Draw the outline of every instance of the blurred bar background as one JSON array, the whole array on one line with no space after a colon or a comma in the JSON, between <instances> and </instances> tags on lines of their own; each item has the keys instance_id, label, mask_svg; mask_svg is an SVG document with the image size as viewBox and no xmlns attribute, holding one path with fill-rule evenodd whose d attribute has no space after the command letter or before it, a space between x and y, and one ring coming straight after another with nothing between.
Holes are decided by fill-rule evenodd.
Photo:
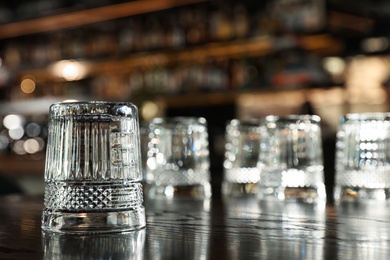
<instances>
[{"instance_id":1,"label":"blurred bar background","mask_svg":"<svg viewBox=\"0 0 390 260\"><path fill-rule=\"evenodd\" d=\"M50 104L66 100L98 100L131 101L139 107L141 121L147 121L156 116L203 116L208 120L209 128L213 183L218 190L221 178L224 149L225 123L231 119L258 118L268 114L283 115L297 113L319 114L322 118L327 192L331 193L333 184L334 138L340 115L353 112L389 111L388 101L390 68L389 63L389 26L390 3L386 1L318 0L227 1L183 0L140 0L136 1L104 0L67 1L63 0L19 1L0 2L0 175L4 180L0 182L0 193L19 192L30 194L43 194L43 178L47 131L47 117Z\"/></svg>"}]
</instances>

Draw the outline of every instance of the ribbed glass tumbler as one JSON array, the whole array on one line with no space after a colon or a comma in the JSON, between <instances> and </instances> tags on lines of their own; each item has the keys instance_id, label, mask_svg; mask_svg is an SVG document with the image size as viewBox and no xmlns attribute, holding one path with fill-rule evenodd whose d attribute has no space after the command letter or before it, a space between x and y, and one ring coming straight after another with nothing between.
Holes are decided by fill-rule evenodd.
<instances>
[{"instance_id":1,"label":"ribbed glass tumbler","mask_svg":"<svg viewBox=\"0 0 390 260\"><path fill-rule=\"evenodd\" d=\"M222 191L224 195L231 195L254 194L258 193L258 183L260 179L260 169L258 165L260 149L261 148L260 143L262 135L262 120L258 119L243 120L233 119L226 126L225 137L226 141L225 146L225 157L223 166L224 170L223 174Z\"/></svg>"},{"instance_id":2,"label":"ribbed glass tumbler","mask_svg":"<svg viewBox=\"0 0 390 260\"><path fill-rule=\"evenodd\" d=\"M335 164L336 170L334 196L336 202L343 202L347 201L356 202L390 202L390 113L378 113L353 113L342 116L340 119L337 135Z\"/></svg>"},{"instance_id":3,"label":"ribbed glass tumbler","mask_svg":"<svg viewBox=\"0 0 390 260\"><path fill-rule=\"evenodd\" d=\"M50 106L48 140L46 156L44 208L42 216L42 230L55 232L83 234L120 232L138 229L146 225L145 214L143 204L142 180L138 114L136 106L130 103L102 102L77 102L73 103L57 103Z\"/></svg>"},{"instance_id":4,"label":"ribbed glass tumbler","mask_svg":"<svg viewBox=\"0 0 390 260\"><path fill-rule=\"evenodd\" d=\"M264 200L273 199L292 201L300 201L308 203L317 202L324 202L326 199L326 195L324 179L324 173L321 132L320 117L315 115L289 115L287 116L267 116L264 123L266 127L266 134L261 140L261 151L259 157L259 163L261 167L261 171L259 185L259 197Z\"/></svg>"},{"instance_id":5,"label":"ribbed glass tumbler","mask_svg":"<svg viewBox=\"0 0 390 260\"><path fill-rule=\"evenodd\" d=\"M146 196L150 198L193 197L193 198L206 199L211 197L209 149L207 123L204 118L188 117L174 117L172 118L155 118L149 123L148 130L148 149L146 157L145 190Z\"/></svg>"}]
</instances>

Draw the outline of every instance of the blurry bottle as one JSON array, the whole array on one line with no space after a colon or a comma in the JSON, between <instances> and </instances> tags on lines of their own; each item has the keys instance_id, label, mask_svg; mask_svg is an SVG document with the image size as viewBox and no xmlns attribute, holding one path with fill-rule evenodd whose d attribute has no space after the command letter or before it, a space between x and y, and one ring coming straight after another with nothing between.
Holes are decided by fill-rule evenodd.
<instances>
[{"instance_id":1,"label":"blurry bottle","mask_svg":"<svg viewBox=\"0 0 390 260\"><path fill-rule=\"evenodd\" d=\"M232 20L228 13L227 6L221 6L221 7L214 11L211 15L210 31L211 39L216 41L227 40L231 38L233 34Z\"/></svg>"},{"instance_id":2,"label":"blurry bottle","mask_svg":"<svg viewBox=\"0 0 390 260\"><path fill-rule=\"evenodd\" d=\"M242 88L247 84L249 80L249 76L247 71L245 68L244 62L240 60L234 60L236 61L232 61L231 68L231 81L230 79L231 88L237 90Z\"/></svg>"},{"instance_id":3,"label":"blurry bottle","mask_svg":"<svg viewBox=\"0 0 390 260\"><path fill-rule=\"evenodd\" d=\"M188 16L187 25L186 36L186 40L188 45L194 45L203 43L207 41L208 39L208 18L206 10L202 8L196 8L194 9L187 9L186 12Z\"/></svg>"},{"instance_id":4,"label":"blurry bottle","mask_svg":"<svg viewBox=\"0 0 390 260\"><path fill-rule=\"evenodd\" d=\"M234 7L233 12L233 22L234 20L233 26L234 34L235 38L244 38L248 36L249 24L249 19L247 11L245 5L239 4Z\"/></svg>"},{"instance_id":5,"label":"blurry bottle","mask_svg":"<svg viewBox=\"0 0 390 260\"><path fill-rule=\"evenodd\" d=\"M168 85L169 81L168 79L169 77L169 73L167 68L163 67L157 67L155 71L155 76L158 87L162 89L160 90L165 94L171 94L172 92L170 86Z\"/></svg>"},{"instance_id":6,"label":"blurry bottle","mask_svg":"<svg viewBox=\"0 0 390 260\"><path fill-rule=\"evenodd\" d=\"M69 52L71 58L80 58L85 57L85 40L84 36L85 34L85 30L76 30L72 35L72 37L71 44Z\"/></svg>"},{"instance_id":7,"label":"blurry bottle","mask_svg":"<svg viewBox=\"0 0 390 260\"><path fill-rule=\"evenodd\" d=\"M57 61L61 59L60 44L60 40L58 36L58 34L53 34L49 39L47 43L46 49L47 51L47 56L48 62L52 62Z\"/></svg>"},{"instance_id":8,"label":"blurry bottle","mask_svg":"<svg viewBox=\"0 0 390 260\"><path fill-rule=\"evenodd\" d=\"M43 38L38 38L40 39L35 39L34 43L33 43L29 46L32 48L31 51L31 65L34 67L40 66L38 67L40 67L44 65L48 62L48 56L47 47L45 44L47 39Z\"/></svg>"},{"instance_id":9,"label":"blurry bottle","mask_svg":"<svg viewBox=\"0 0 390 260\"><path fill-rule=\"evenodd\" d=\"M141 18L137 17L138 18L134 18L131 23L132 33L134 38L133 43L133 51L137 51L144 50L145 48L144 44L145 40L145 30L143 21Z\"/></svg>"},{"instance_id":10,"label":"blurry bottle","mask_svg":"<svg viewBox=\"0 0 390 260\"><path fill-rule=\"evenodd\" d=\"M268 36L273 35L279 32L280 28L280 26L277 20L268 13L270 12L266 9L264 10L257 10L255 14L253 14L251 19L253 20L253 26L252 30L250 34L254 37L263 36Z\"/></svg>"},{"instance_id":11,"label":"blurry bottle","mask_svg":"<svg viewBox=\"0 0 390 260\"><path fill-rule=\"evenodd\" d=\"M174 25L176 24L172 25L167 33L167 38L166 43L167 41L167 47L174 48L184 47L185 43L184 29L178 25Z\"/></svg>"},{"instance_id":12,"label":"blurry bottle","mask_svg":"<svg viewBox=\"0 0 390 260\"><path fill-rule=\"evenodd\" d=\"M13 67L17 67L21 65L22 55L21 50L22 46L15 42L11 42L6 45L4 52L4 63L6 66Z\"/></svg>"},{"instance_id":13,"label":"blurry bottle","mask_svg":"<svg viewBox=\"0 0 390 260\"><path fill-rule=\"evenodd\" d=\"M119 47L121 51L121 52L125 53L132 52L134 49L136 35L135 30L134 20L133 19L129 19L120 24L119 34L118 37Z\"/></svg>"},{"instance_id":14,"label":"blurry bottle","mask_svg":"<svg viewBox=\"0 0 390 260\"><path fill-rule=\"evenodd\" d=\"M153 50L158 49L165 46L165 39L161 25L158 17L156 16L151 16L146 19L144 26L144 40L142 48L142 50Z\"/></svg>"},{"instance_id":15,"label":"blurry bottle","mask_svg":"<svg viewBox=\"0 0 390 260\"><path fill-rule=\"evenodd\" d=\"M210 61L201 65L202 67L204 78L203 76L202 90L205 91L221 91L227 89L229 83L227 71L226 71L214 61Z\"/></svg>"}]
</instances>

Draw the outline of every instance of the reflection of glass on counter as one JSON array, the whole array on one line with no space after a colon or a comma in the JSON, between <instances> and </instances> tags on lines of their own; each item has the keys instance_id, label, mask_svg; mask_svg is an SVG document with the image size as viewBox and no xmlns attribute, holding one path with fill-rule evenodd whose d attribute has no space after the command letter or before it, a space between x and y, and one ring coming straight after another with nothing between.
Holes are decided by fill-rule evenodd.
<instances>
[{"instance_id":1,"label":"reflection of glass on counter","mask_svg":"<svg viewBox=\"0 0 390 260\"><path fill-rule=\"evenodd\" d=\"M146 198L145 203L145 208L153 209L153 212L147 211L146 215L149 223L148 230L153 229L153 231L147 233L146 240L146 247L145 258L157 260L162 259L178 259L178 256L186 255L187 259L207 259L210 240L210 199L201 200L190 198L175 197L166 199L162 198L150 200Z\"/></svg>"},{"instance_id":2,"label":"reflection of glass on counter","mask_svg":"<svg viewBox=\"0 0 390 260\"><path fill-rule=\"evenodd\" d=\"M142 230L119 234L82 236L68 235L63 235L47 233L43 233L44 255L44 259L126 259L143 259L144 255L145 229Z\"/></svg>"},{"instance_id":3,"label":"reflection of glass on counter","mask_svg":"<svg viewBox=\"0 0 390 260\"><path fill-rule=\"evenodd\" d=\"M345 202L337 206L337 222L339 226L338 240L340 245L349 245L347 246L340 246L338 250L339 255L347 259L385 259L390 247L390 219L389 221L390 208L386 206L379 206L375 203L358 204Z\"/></svg>"},{"instance_id":4,"label":"reflection of glass on counter","mask_svg":"<svg viewBox=\"0 0 390 260\"><path fill-rule=\"evenodd\" d=\"M225 199L224 202L226 227L228 228L227 234L236 234L225 238L229 252L230 259L247 259L254 256L264 259L320 259L324 258L324 242L323 238L325 235L325 203L312 204L292 203L280 201L270 202L264 201L260 202L254 197L245 196L247 197ZM258 250L253 251L254 247ZM294 251L294 255L290 254Z\"/></svg>"}]
</instances>

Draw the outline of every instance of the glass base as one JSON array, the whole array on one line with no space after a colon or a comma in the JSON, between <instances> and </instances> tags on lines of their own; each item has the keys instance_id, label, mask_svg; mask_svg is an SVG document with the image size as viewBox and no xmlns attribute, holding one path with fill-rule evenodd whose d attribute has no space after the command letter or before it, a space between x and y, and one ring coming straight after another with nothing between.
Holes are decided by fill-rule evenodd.
<instances>
[{"instance_id":1,"label":"glass base","mask_svg":"<svg viewBox=\"0 0 390 260\"><path fill-rule=\"evenodd\" d=\"M334 195L335 201L342 201L361 202L365 202L373 201L371 202L380 201L386 201L390 200L390 188L365 188L355 187L339 186L335 186Z\"/></svg>"},{"instance_id":2,"label":"glass base","mask_svg":"<svg viewBox=\"0 0 390 260\"><path fill-rule=\"evenodd\" d=\"M50 232L72 234L88 234L111 233L124 232L141 229L146 226L145 210L143 206L136 209L129 209L116 211L112 212L108 211L96 212L79 212L53 211L45 208L42 215L42 230Z\"/></svg>"},{"instance_id":3,"label":"glass base","mask_svg":"<svg viewBox=\"0 0 390 260\"><path fill-rule=\"evenodd\" d=\"M257 194L258 192L258 184L256 183L236 183L225 181L222 184L222 192L224 195L235 196L241 196L247 194Z\"/></svg>"},{"instance_id":4,"label":"glass base","mask_svg":"<svg viewBox=\"0 0 390 260\"><path fill-rule=\"evenodd\" d=\"M190 185L166 185L144 184L145 189L144 193L147 198L162 198L185 197L190 197L194 198L205 199L210 198L212 194L211 190L211 186L208 182L206 183Z\"/></svg>"},{"instance_id":5,"label":"glass base","mask_svg":"<svg viewBox=\"0 0 390 260\"><path fill-rule=\"evenodd\" d=\"M321 187L312 187L276 187L275 188L271 187L260 187L259 189L258 198L262 200L275 200L294 201L308 203L313 203L318 201L322 201L326 200L326 195L325 186Z\"/></svg>"},{"instance_id":6,"label":"glass base","mask_svg":"<svg viewBox=\"0 0 390 260\"><path fill-rule=\"evenodd\" d=\"M77 235L67 234L62 234L47 232L42 232L42 238L44 253L43 259L47 260L58 259L137 259L139 260L144 259L144 252L146 236L146 229L142 229L134 231L108 234Z\"/></svg>"}]
</instances>

